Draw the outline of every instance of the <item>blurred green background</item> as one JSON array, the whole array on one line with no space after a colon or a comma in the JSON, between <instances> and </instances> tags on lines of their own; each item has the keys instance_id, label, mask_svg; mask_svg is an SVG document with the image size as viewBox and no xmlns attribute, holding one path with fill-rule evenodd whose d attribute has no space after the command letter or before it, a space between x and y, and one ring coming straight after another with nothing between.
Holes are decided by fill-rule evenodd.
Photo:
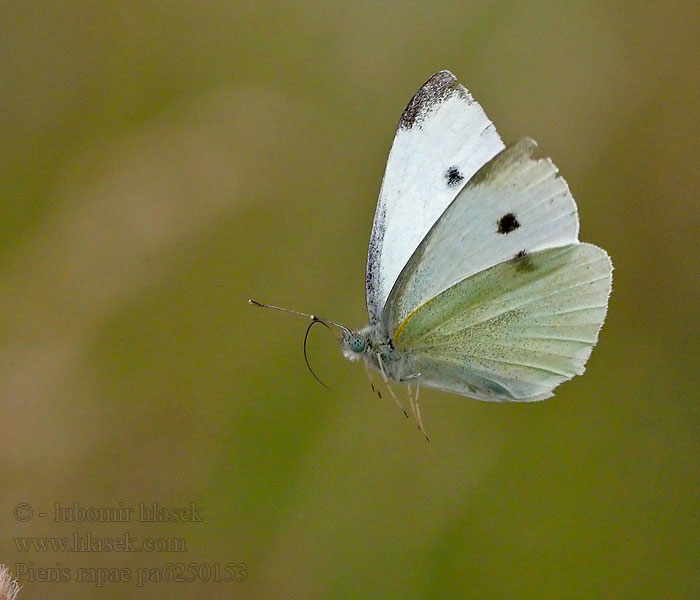
<instances>
[{"instance_id":1,"label":"blurred green background","mask_svg":"<svg viewBox=\"0 0 700 600\"><path fill-rule=\"evenodd\" d=\"M697 2L307 2L5 2L0 9L0 527L0 562L29 571L19 598L700 598L700 395L698 391L700 226L700 7ZM563 172L579 205L582 239L608 249L616 268L608 318L585 375L559 387L554 399L531 405L494 405L431 391L422 394L422 410L431 445L386 401L371 394L363 368L344 362L334 338L320 328L310 337L310 359L333 391L318 386L306 371L301 351L304 320L247 306L248 297L305 310L357 327L365 324L364 271L368 238L385 161L402 108L425 79L441 68L451 69L481 103L506 142L532 135ZM246 582L89 583L76 581L79 568L150 569L191 562L202 565L246 564ZM55 523L54 504L87 507L138 506L139 502L202 507L202 523ZM14 538L83 535L182 538L186 552L74 552L19 548ZM68 570L71 582L40 582L42 567ZM34 517L23 522L13 512L19 503L29 503Z\"/></svg>"}]
</instances>

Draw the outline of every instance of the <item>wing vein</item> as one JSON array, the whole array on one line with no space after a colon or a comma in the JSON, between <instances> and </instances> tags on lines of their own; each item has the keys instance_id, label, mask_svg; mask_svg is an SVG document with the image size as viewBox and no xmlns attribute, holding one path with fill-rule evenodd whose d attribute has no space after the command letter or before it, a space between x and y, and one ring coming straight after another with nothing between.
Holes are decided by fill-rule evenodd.
<instances>
[{"instance_id":1,"label":"wing vein","mask_svg":"<svg viewBox=\"0 0 700 600\"><path fill-rule=\"evenodd\" d=\"M608 275L604 275L595 279L560 288L549 294L542 296L536 296L529 300L518 305L508 306L508 308L498 313L490 315L483 320L475 322L462 329L467 329L496 318L506 313L518 310L531 304L556 295L565 291L567 291L605 279ZM452 322L464 316L463 313L457 313L446 319L443 324ZM484 306L492 301L490 300L474 305L474 308ZM534 283L519 289L519 292L537 284L535 281ZM554 313L543 313L545 315L556 314Z\"/></svg>"},{"instance_id":2,"label":"wing vein","mask_svg":"<svg viewBox=\"0 0 700 600\"><path fill-rule=\"evenodd\" d=\"M485 359L491 361L501 364L505 364L514 366L519 367L523 367L537 370L550 373L556 375L565 377L569 377L572 375L569 373L562 372L549 368L530 364L507 360L494 358L495 357L489 357Z\"/></svg>"}]
</instances>

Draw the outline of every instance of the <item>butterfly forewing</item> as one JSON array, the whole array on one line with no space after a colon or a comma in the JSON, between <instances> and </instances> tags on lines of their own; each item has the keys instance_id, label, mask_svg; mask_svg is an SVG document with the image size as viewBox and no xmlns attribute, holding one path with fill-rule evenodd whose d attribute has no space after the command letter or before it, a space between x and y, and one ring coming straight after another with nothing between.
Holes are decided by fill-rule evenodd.
<instances>
[{"instance_id":1,"label":"butterfly forewing","mask_svg":"<svg viewBox=\"0 0 700 600\"><path fill-rule=\"evenodd\" d=\"M422 384L486 400L540 400L551 396L554 386L582 373L605 317L611 285L612 265L604 250L589 244L573 244L520 256L482 271L445 290L412 313L398 328L395 338L396 349L411 353Z\"/></svg>"},{"instance_id":2,"label":"butterfly forewing","mask_svg":"<svg viewBox=\"0 0 700 600\"><path fill-rule=\"evenodd\" d=\"M429 79L415 95L402 114L389 156L376 210L369 248L366 278L367 305L371 324L379 321L388 295L401 271L425 235L465 184L479 168L504 147L494 127L479 105L449 71L440 71Z\"/></svg>"},{"instance_id":3,"label":"butterfly forewing","mask_svg":"<svg viewBox=\"0 0 700 600\"><path fill-rule=\"evenodd\" d=\"M577 243L578 221L576 205L563 178L558 176L556 168L549 159L534 159L530 156L536 145L533 140L525 138L499 153L478 171L446 209L421 242L400 275L387 301L382 318L392 332L415 310L446 289L472 275L502 262L547 248Z\"/></svg>"}]
</instances>

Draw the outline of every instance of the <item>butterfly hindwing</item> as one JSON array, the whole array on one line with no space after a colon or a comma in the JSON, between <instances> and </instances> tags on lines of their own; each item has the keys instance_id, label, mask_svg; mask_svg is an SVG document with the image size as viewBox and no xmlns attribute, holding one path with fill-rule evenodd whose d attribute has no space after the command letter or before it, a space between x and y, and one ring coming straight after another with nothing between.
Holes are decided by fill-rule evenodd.
<instances>
[{"instance_id":1,"label":"butterfly hindwing","mask_svg":"<svg viewBox=\"0 0 700 600\"><path fill-rule=\"evenodd\" d=\"M389 156L376 210L369 248L366 278L367 305L371 324L378 322L388 296L399 274L427 232L475 172L504 147L494 127L479 105L449 71L440 71L431 77L414 96L402 114Z\"/></svg>"},{"instance_id":2,"label":"butterfly hindwing","mask_svg":"<svg viewBox=\"0 0 700 600\"><path fill-rule=\"evenodd\" d=\"M441 293L416 310L398 328L395 338L396 349L411 354L422 384L486 400L505 401L523 401L540 400L551 396L554 387L583 371L605 317L612 276L612 265L606 253L595 245L579 243L518 256L471 276Z\"/></svg>"},{"instance_id":3,"label":"butterfly hindwing","mask_svg":"<svg viewBox=\"0 0 700 600\"><path fill-rule=\"evenodd\" d=\"M525 255L547 248L577 243L579 226L576 205L566 183L549 159L533 159L531 155L536 145L532 139L524 138L500 152L480 169L464 187L425 236L401 273L386 303L382 319L392 332L417 308L460 281L520 254Z\"/></svg>"}]
</instances>

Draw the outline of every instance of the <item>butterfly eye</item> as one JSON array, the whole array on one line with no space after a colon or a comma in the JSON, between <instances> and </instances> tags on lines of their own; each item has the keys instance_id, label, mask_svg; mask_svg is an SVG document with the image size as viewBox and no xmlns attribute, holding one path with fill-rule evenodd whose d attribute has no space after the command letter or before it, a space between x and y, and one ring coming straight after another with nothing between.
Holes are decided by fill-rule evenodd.
<instances>
[{"instance_id":1,"label":"butterfly eye","mask_svg":"<svg viewBox=\"0 0 700 600\"><path fill-rule=\"evenodd\" d=\"M361 352L365 349L366 343L364 337L357 335L353 335L350 339L349 344L352 351L357 353Z\"/></svg>"}]
</instances>

